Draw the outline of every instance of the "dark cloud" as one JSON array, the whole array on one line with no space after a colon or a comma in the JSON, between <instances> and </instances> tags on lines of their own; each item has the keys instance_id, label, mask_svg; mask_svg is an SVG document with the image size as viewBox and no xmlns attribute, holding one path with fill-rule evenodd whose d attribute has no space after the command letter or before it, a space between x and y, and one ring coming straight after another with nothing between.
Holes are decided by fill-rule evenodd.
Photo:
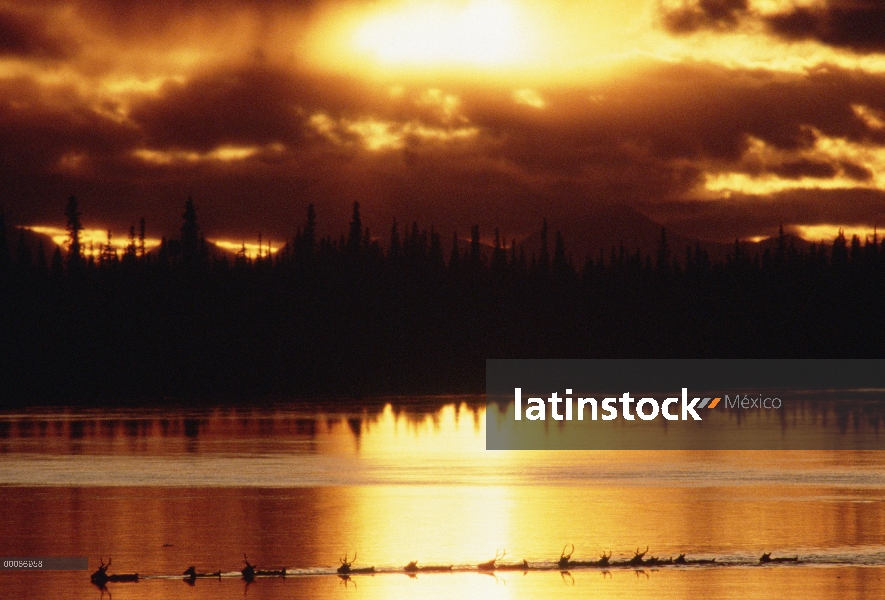
<instances>
[{"instance_id":1,"label":"dark cloud","mask_svg":"<svg viewBox=\"0 0 885 600\"><path fill-rule=\"evenodd\" d=\"M872 179L873 174L868 168L850 161L818 160L803 157L795 160L787 160L779 163L767 164L761 164L758 159L745 160L741 165L735 165L736 170L750 175L757 176L765 174L773 174L785 179L791 179L796 180L804 178L831 179L841 175L858 182L866 182Z\"/></svg>"},{"instance_id":2,"label":"dark cloud","mask_svg":"<svg viewBox=\"0 0 885 600\"><path fill-rule=\"evenodd\" d=\"M3 183L0 205L4 205L12 220L25 224L60 221L63 201L70 193L82 193L96 190L101 184L95 182L103 178L107 162L128 149L138 140L139 134L131 125L123 124L95 112L89 104L81 98L76 87L60 86L51 90L29 77L0 80L0 179ZM113 180L109 179L103 194L107 201L104 214L112 214L114 205L120 196L120 188L113 189ZM129 179L124 186L130 190L137 187L138 179Z\"/></svg>"},{"instance_id":3,"label":"dark cloud","mask_svg":"<svg viewBox=\"0 0 885 600\"><path fill-rule=\"evenodd\" d=\"M848 49L860 53L874 53L885 52L885 3L880 0L829 0L819 7L796 7L764 19L771 31L777 36L790 40L814 40L831 46Z\"/></svg>"},{"instance_id":4,"label":"dark cloud","mask_svg":"<svg viewBox=\"0 0 885 600\"><path fill-rule=\"evenodd\" d=\"M223 144L264 144L281 141L296 141L303 137L303 115L299 106L293 102L294 90L297 83L291 76L281 71L255 69L239 71L230 71L199 77L185 84L172 83L166 86L157 98L152 98L137 105L131 112L131 118L143 128L149 146L157 148L185 148L209 150Z\"/></svg>"},{"instance_id":5,"label":"dark cloud","mask_svg":"<svg viewBox=\"0 0 885 600\"><path fill-rule=\"evenodd\" d=\"M661 14L663 25L668 31L678 34L692 33L701 30L730 30L737 27L741 18L747 14L749 8L747 0L700 0L696 1L688 1L676 8L662 9Z\"/></svg>"},{"instance_id":6,"label":"dark cloud","mask_svg":"<svg viewBox=\"0 0 885 600\"><path fill-rule=\"evenodd\" d=\"M543 217L565 219L588 212L589 205L614 202L669 211L678 222L678 202L703 185L705 173L773 173L785 179L849 177L864 182L873 177L865 165L814 153L817 136L823 135L860 145L885 146L885 133L862 118L853 106L885 112L885 77L831 68L795 75L694 64L645 63L601 84L536 90L547 104L542 110L514 102L512 86L442 83L436 92L414 82L393 95L384 84L300 72L264 61L209 70L134 100L126 120L107 116L76 88L47 89L30 79L0 85L0 162L12 218L22 222L61 221L61 201L73 192L83 197L84 219L127 226L143 215L162 233L175 234L184 197L194 196L209 235L258 235L281 240L299 227L308 202L316 203L325 232L337 234L345 226L352 201L363 203L366 222L375 232L387 232L393 218L435 225L439 231L466 233L473 222L490 232L497 225L510 237L531 232ZM735 195L731 202L700 203L689 226L713 239L758 234L758 227L791 222L790 210L805 216L794 197L782 194L761 198ZM392 135L412 131L395 149L367 151L355 123L371 123ZM239 160L175 159L175 152L208 153L222 146L257 147L255 154ZM849 203L823 211L832 195L816 204L828 222L837 217L866 218L866 204ZM755 139L761 141L777 158L769 164L753 164ZM336 135L324 135L311 119L322 114ZM145 149L169 155L169 160L147 160L136 152ZM474 128L468 137L445 139L460 128Z\"/></svg>"},{"instance_id":7,"label":"dark cloud","mask_svg":"<svg viewBox=\"0 0 885 600\"><path fill-rule=\"evenodd\" d=\"M806 177L817 178L834 178L839 172L836 166L831 163L826 161L806 159L801 159L784 163L771 168L771 172L788 179L798 179Z\"/></svg>"},{"instance_id":8,"label":"dark cloud","mask_svg":"<svg viewBox=\"0 0 885 600\"><path fill-rule=\"evenodd\" d=\"M847 177L862 182L872 180L873 174L871 170L861 165L847 161L841 161L839 165Z\"/></svg>"},{"instance_id":9,"label":"dark cloud","mask_svg":"<svg viewBox=\"0 0 885 600\"><path fill-rule=\"evenodd\" d=\"M643 211L663 223L685 234L713 241L726 242L759 235L775 235L781 225L852 225L872 228L885 222L885 191L865 189L799 189L764 195L731 194L728 198L698 202L676 201L642 206Z\"/></svg>"},{"instance_id":10,"label":"dark cloud","mask_svg":"<svg viewBox=\"0 0 885 600\"><path fill-rule=\"evenodd\" d=\"M772 14L763 14L753 9L748 0L689 0L677 8L662 5L660 11L661 23L667 31L676 34L687 34L705 30L725 31L738 29L742 23L760 23L774 36L789 41L813 40L826 45L850 50L857 53L876 53L885 52L885 3L880 0L826 0L818 6L797 6Z\"/></svg>"},{"instance_id":11,"label":"dark cloud","mask_svg":"<svg viewBox=\"0 0 885 600\"><path fill-rule=\"evenodd\" d=\"M0 56L15 56L23 58L50 59L61 59L68 58L75 54L77 47L73 41L51 31L44 20L5 9L0 7Z\"/></svg>"},{"instance_id":12,"label":"dark cloud","mask_svg":"<svg viewBox=\"0 0 885 600\"><path fill-rule=\"evenodd\" d=\"M439 116L413 100L394 101L386 88L341 77L294 71L290 68L257 63L249 65L220 68L197 76L184 83L169 83L155 96L139 102L133 107L130 116L144 131L147 144L152 147L186 148L204 151L226 144L242 145L263 144L278 142L297 145L318 141L317 131L305 125L312 116L321 113L335 119L354 120L368 116L405 121L418 118L424 124L439 124ZM351 133L338 129L339 136L354 138Z\"/></svg>"},{"instance_id":13,"label":"dark cloud","mask_svg":"<svg viewBox=\"0 0 885 600\"><path fill-rule=\"evenodd\" d=\"M762 70L736 70L708 65L650 65L628 78L592 88L551 91L546 96L551 112L563 111L555 116L500 107L502 102L465 95L464 110L470 121L500 137L499 152L522 166L556 170L562 173L579 173L584 169L617 170L619 166L643 166L685 164L735 166L741 162L753 137L784 153L813 151L818 135L846 139L861 144L885 144L885 133L860 119L852 105L863 105L874 110L885 110L885 99L880 92L885 84L885 77L825 68L802 75L776 75ZM836 169L825 161L817 165L810 162L783 165L783 174L832 176Z\"/></svg>"},{"instance_id":14,"label":"dark cloud","mask_svg":"<svg viewBox=\"0 0 885 600\"><path fill-rule=\"evenodd\" d=\"M69 154L84 153L100 160L131 146L138 134L131 125L122 124L98 113L85 101L79 98L76 88L63 86L50 90L26 76L13 79L0 80L0 146L3 158L0 167L13 174L17 169L22 173L39 173L56 169L61 158Z\"/></svg>"},{"instance_id":15,"label":"dark cloud","mask_svg":"<svg viewBox=\"0 0 885 600\"><path fill-rule=\"evenodd\" d=\"M519 85L413 76L406 79L337 76L312 70L295 56L301 23L326 5L320 0L173 0L162 7L137 0L35 0L20 9L0 9L0 55L33 61L34 76L0 79L0 178L9 219L23 223L62 222L63 200L73 192L82 198L85 222L127 227L143 215L156 233L176 234L183 199L193 195L208 236L285 238L299 226L309 201L317 205L322 232L337 234L346 226L352 201L362 202L365 221L375 232L386 232L393 218L466 233L474 222L486 233L498 225L509 238L531 232L543 217L562 220L588 213L592 204L620 203L635 206L672 225L711 240L761 234L783 223L871 223L881 215L882 193L868 190L807 190L692 202L708 176L735 173L794 181L806 178L869 185L874 176L861 156L819 152L821 137L842 140L851 148L883 150L885 131L871 116L885 113L885 76L826 65L795 74L694 62L680 64L646 61L622 65L616 74L592 83L540 87L533 91L546 103L542 109L517 102ZM663 23L672 33L741 29L743 21L785 39L811 39L861 52L878 51L883 27L880 2L832 0L816 9L794 8L771 17L760 14L748 0L696 0L664 14ZM212 154L223 146L248 150L231 161ZM74 56L60 78L49 62ZM138 91L157 77L168 82L157 90ZM230 46L208 47L230 31ZM87 46L81 51L69 42L68 34ZM177 67L180 57L197 62Z\"/></svg>"}]
</instances>

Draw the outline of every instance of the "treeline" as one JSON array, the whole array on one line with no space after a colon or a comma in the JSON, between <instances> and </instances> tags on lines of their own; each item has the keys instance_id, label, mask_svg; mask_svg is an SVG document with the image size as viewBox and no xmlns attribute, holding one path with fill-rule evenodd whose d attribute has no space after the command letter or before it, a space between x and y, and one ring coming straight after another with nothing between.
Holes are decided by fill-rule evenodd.
<instances>
[{"instance_id":1,"label":"treeline","mask_svg":"<svg viewBox=\"0 0 885 600\"><path fill-rule=\"evenodd\" d=\"M713 262L699 246L671 250L662 231L660 247L651 255L621 247L575 264L558 233L549 245L545 226L537 255L497 240L492 248L482 244L476 226L468 244L455 237L445 248L440 233L413 225L402 231L394 222L386 248L370 236L355 205L347 236L318 239L312 206L302 229L280 251L251 259L242 252L233 259L211 254L200 234L192 201L185 209L181 240L166 240L157 251L145 252L135 233L121 254L110 246L95 256L84 257L79 239L79 211L74 198L67 211L71 244L67 252L33 253L25 242L14 245L10 228L0 222L0 384L3 403L35 402L124 401L161 398L206 399L304 395L360 395L483 391L486 358L605 358L881 357L885 348L885 242L844 238L798 251L782 233L777 245L760 255L751 255L737 243L727 261Z\"/></svg>"}]
</instances>

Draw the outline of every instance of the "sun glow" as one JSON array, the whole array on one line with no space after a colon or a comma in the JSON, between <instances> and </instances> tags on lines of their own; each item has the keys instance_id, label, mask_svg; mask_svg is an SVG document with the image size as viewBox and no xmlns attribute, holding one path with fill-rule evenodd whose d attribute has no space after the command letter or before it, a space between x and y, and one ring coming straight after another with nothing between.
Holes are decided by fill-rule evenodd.
<instances>
[{"instance_id":1,"label":"sun glow","mask_svg":"<svg viewBox=\"0 0 885 600\"><path fill-rule=\"evenodd\" d=\"M705 174L704 190L711 192L727 194L733 192L761 195L796 189L841 189L862 188L885 190L885 151L880 146L828 136L813 128L807 128L816 138L813 148L799 152L781 151L756 138L750 138L749 146L743 158L745 165L754 167L756 172L741 172L737 171L711 172ZM780 175L767 169L776 168L778 164L794 162L803 160L814 161L832 165L833 174L809 175L791 177ZM855 107L855 112L870 120L878 119L875 112L861 107Z\"/></svg>"},{"instance_id":2,"label":"sun glow","mask_svg":"<svg viewBox=\"0 0 885 600\"><path fill-rule=\"evenodd\" d=\"M878 235L876 228L872 228L865 226L857 225L816 224L814 225L796 225L791 228L796 235L808 241L830 243L841 233L849 240L856 235L861 241L865 242Z\"/></svg>"},{"instance_id":3,"label":"sun glow","mask_svg":"<svg viewBox=\"0 0 885 600\"><path fill-rule=\"evenodd\" d=\"M228 240L214 239L208 240L218 247L230 252L240 254L249 259L263 258L274 255L281 249L280 245L274 246L271 241L260 243L236 242Z\"/></svg>"},{"instance_id":4,"label":"sun glow","mask_svg":"<svg viewBox=\"0 0 885 600\"><path fill-rule=\"evenodd\" d=\"M324 113L318 113L311 116L309 122L315 131L330 141L338 145L348 145L355 141L365 149L371 151L400 150L411 144L419 142L451 143L476 137L479 133L479 128L464 124L456 127L436 127L424 125L416 121L400 123L369 118L351 121L346 119L337 120Z\"/></svg>"},{"instance_id":5,"label":"sun glow","mask_svg":"<svg viewBox=\"0 0 885 600\"><path fill-rule=\"evenodd\" d=\"M108 243L108 229L83 229L80 233L81 250L87 256L98 257ZM37 233L50 237L55 244L67 252L70 240L68 231L63 228L52 226L28 226L24 228ZM124 253L130 242L128 234L119 234L111 232L110 244L112 249L120 255ZM156 238L146 238L143 243L147 252L161 245L161 240Z\"/></svg>"},{"instance_id":6,"label":"sun glow","mask_svg":"<svg viewBox=\"0 0 885 600\"><path fill-rule=\"evenodd\" d=\"M429 65L452 64L489 66L511 63L523 58L528 51L525 32L516 7L502 0L473 0L465 5L457 6L444 2L422 3L413 2L401 6L397 9L374 16L357 29L353 42L358 52L370 54L383 63L405 65Z\"/></svg>"},{"instance_id":7,"label":"sun glow","mask_svg":"<svg viewBox=\"0 0 885 600\"><path fill-rule=\"evenodd\" d=\"M316 68L397 84L407 80L438 82L440 78L505 82L516 89L539 82L581 80L610 76L616 66L621 74L623 62L654 48L645 42L651 21L648 0L622 0L617 3L577 3L570 0L552 0L542 3L519 0L379 0L370 4L343 3L325 10L305 37L305 47L310 60Z\"/></svg>"},{"instance_id":8,"label":"sun glow","mask_svg":"<svg viewBox=\"0 0 885 600\"><path fill-rule=\"evenodd\" d=\"M133 156L145 162L161 165L167 165L175 163L214 161L228 162L245 160L259 153L261 149L255 146L249 146L245 147L224 145L207 152L202 152L178 150L156 150L144 148L131 151ZM280 144L271 144L268 149L278 152L282 150Z\"/></svg>"},{"instance_id":9,"label":"sun glow","mask_svg":"<svg viewBox=\"0 0 885 600\"><path fill-rule=\"evenodd\" d=\"M534 90L528 88L525 88L514 91L512 95L514 102L532 107L538 109L543 109L546 105L546 101Z\"/></svg>"}]
</instances>

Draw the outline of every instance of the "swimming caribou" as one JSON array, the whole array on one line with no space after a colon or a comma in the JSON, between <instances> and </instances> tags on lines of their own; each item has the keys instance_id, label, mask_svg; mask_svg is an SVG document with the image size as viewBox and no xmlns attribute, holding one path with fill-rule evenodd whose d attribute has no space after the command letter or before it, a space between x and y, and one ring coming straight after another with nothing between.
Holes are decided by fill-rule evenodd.
<instances>
[{"instance_id":1,"label":"swimming caribou","mask_svg":"<svg viewBox=\"0 0 885 600\"><path fill-rule=\"evenodd\" d=\"M347 560L347 553L344 558L339 560L341 564L337 569L337 573L341 575L357 574L362 573L374 573L375 571L374 567L354 568L352 566L355 562L357 558L357 553L355 552L353 559L350 561Z\"/></svg>"},{"instance_id":2,"label":"swimming caribou","mask_svg":"<svg viewBox=\"0 0 885 600\"><path fill-rule=\"evenodd\" d=\"M769 553L765 553L760 557L759 562L763 564L768 563L798 562L798 556L794 557L778 557L772 558L770 551Z\"/></svg>"},{"instance_id":3,"label":"swimming caribou","mask_svg":"<svg viewBox=\"0 0 885 600\"><path fill-rule=\"evenodd\" d=\"M137 582L140 576L136 573L130 574L116 574L108 575L107 570L111 564L111 558L109 557L107 564L104 563L103 558L100 558L100 566L90 577L91 582L100 587L104 587L107 582Z\"/></svg>"}]
</instances>

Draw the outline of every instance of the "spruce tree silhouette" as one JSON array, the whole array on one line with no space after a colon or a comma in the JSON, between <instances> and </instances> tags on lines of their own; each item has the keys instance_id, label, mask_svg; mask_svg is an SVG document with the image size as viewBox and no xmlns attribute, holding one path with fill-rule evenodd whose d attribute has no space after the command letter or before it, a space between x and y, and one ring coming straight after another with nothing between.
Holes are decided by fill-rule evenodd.
<instances>
[{"instance_id":1,"label":"spruce tree silhouette","mask_svg":"<svg viewBox=\"0 0 885 600\"><path fill-rule=\"evenodd\" d=\"M549 261L548 238L548 228L547 219L543 218L542 227L540 234L541 240L541 244L538 265L539 269L542 274L546 274L548 272L550 260Z\"/></svg>"},{"instance_id":2,"label":"spruce tree silhouette","mask_svg":"<svg viewBox=\"0 0 885 600\"><path fill-rule=\"evenodd\" d=\"M566 253L564 240L560 230L557 230L555 238L555 243L553 260L552 265L554 273L560 276L564 275L568 271L569 267Z\"/></svg>"},{"instance_id":3,"label":"spruce tree silhouette","mask_svg":"<svg viewBox=\"0 0 885 600\"><path fill-rule=\"evenodd\" d=\"M117 262L118 258L118 255L112 241L112 232L108 228L107 233L106 242L100 246L100 251L99 262L102 264L109 264Z\"/></svg>"},{"instance_id":4,"label":"spruce tree silhouette","mask_svg":"<svg viewBox=\"0 0 885 600\"><path fill-rule=\"evenodd\" d=\"M181 228L181 251L184 262L189 263L195 263L200 254L200 242L199 227L197 223L197 215L193 199L189 196L185 204L185 209L183 215L184 222Z\"/></svg>"},{"instance_id":5,"label":"spruce tree silhouette","mask_svg":"<svg viewBox=\"0 0 885 600\"><path fill-rule=\"evenodd\" d=\"M561 231L557 231L551 261L544 250L529 263L525 251L496 231L493 252L485 252L477 225L471 228L468 247L452 233L451 255L444 257L439 234L432 228L392 226L387 249L368 238L357 203L350 223L340 223L340 239L318 238L315 211L310 207L303 229L281 259L249 259L245 253L202 261L200 270L180 269L183 244L205 257L193 202L188 198L182 241L172 240L131 268L132 229L123 267L114 262L105 245L97 263L77 277L65 276L63 251L56 247L48 271L29 254L34 247L30 232L21 241L21 260L6 241L9 268L0 282L0 319L16 315L8 336L0 336L0 379L8 398L118 398L128 392L144 400L168 396L242 399L245 395L323 395L474 392L482 388L485 358L498 358L878 357L885 351L885 248L878 236L794 246L783 232L769 242L768 259L760 261L756 245L738 241L727 260L713 259L701 242L686 250L683 265L670 258L666 277L658 272L668 255L663 244L644 249L615 247L586 260L577 274ZM82 228L78 203L72 196L67 212L70 237L77 238ZM543 247L554 244L542 226ZM144 227L140 224L136 246L142 245ZM313 245L309 262L304 250Z\"/></svg>"},{"instance_id":6,"label":"spruce tree silhouette","mask_svg":"<svg viewBox=\"0 0 885 600\"><path fill-rule=\"evenodd\" d=\"M145 249L146 233L146 228L145 219L146 218L142 217L139 222L138 245L138 253L139 257L143 259L145 257L146 247Z\"/></svg>"},{"instance_id":7,"label":"spruce tree silhouette","mask_svg":"<svg viewBox=\"0 0 885 600\"><path fill-rule=\"evenodd\" d=\"M19 235L19 240L16 254L17 256L17 262L19 269L23 272L25 272L33 266L33 260L30 247L27 241L25 232L22 230Z\"/></svg>"},{"instance_id":8,"label":"spruce tree silhouette","mask_svg":"<svg viewBox=\"0 0 885 600\"><path fill-rule=\"evenodd\" d=\"M454 232L452 238L452 247L449 260L448 267L450 273L456 273L460 270L461 256L461 251L459 247L459 240L457 232Z\"/></svg>"},{"instance_id":9,"label":"spruce tree silhouette","mask_svg":"<svg viewBox=\"0 0 885 600\"><path fill-rule=\"evenodd\" d=\"M303 251L308 257L314 253L316 244L316 214L314 204L312 203L308 206L304 232L302 238Z\"/></svg>"},{"instance_id":10,"label":"spruce tree silhouette","mask_svg":"<svg viewBox=\"0 0 885 600\"><path fill-rule=\"evenodd\" d=\"M48 270L48 266L45 251L44 244L41 239L38 244L37 252L36 267L38 272L41 276L45 274Z\"/></svg>"},{"instance_id":11,"label":"spruce tree silhouette","mask_svg":"<svg viewBox=\"0 0 885 600\"><path fill-rule=\"evenodd\" d=\"M492 258L492 271L496 278L498 279L503 276L506 269L506 253L502 245L500 231L496 226L494 236L494 246Z\"/></svg>"},{"instance_id":12,"label":"spruce tree silhouette","mask_svg":"<svg viewBox=\"0 0 885 600\"><path fill-rule=\"evenodd\" d=\"M81 215L77 198L72 194L68 200L65 211L65 215L67 220L67 227L69 244L68 259L68 266L76 268L82 264L82 251L80 234L81 234L83 227L80 219Z\"/></svg>"},{"instance_id":13,"label":"spruce tree silhouette","mask_svg":"<svg viewBox=\"0 0 885 600\"><path fill-rule=\"evenodd\" d=\"M473 225L471 229L471 241L470 246L469 261L471 269L475 271L479 269L482 265L482 254L481 249L480 234L478 225Z\"/></svg>"},{"instance_id":14,"label":"spruce tree silhouette","mask_svg":"<svg viewBox=\"0 0 885 600\"><path fill-rule=\"evenodd\" d=\"M56 245L52 257L50 268L50 274L55 281L60 280L64 272L64 260L62 256L60 246Z\"/></svg>"},{"instance_id":15,"label":"spruce tree silhouette","mask_svg":"<svg viewBox=\"0 0 885 600\"><path fill-rule=\"evenodd\" d=\"M398 228L398 224L396 219L394 219L392 224L390 237L390 241L388 253L388 257L392 259L398 259L402 252L401 243Z\"/></svg>"},{"instance_id":16,"label":"spruce tree silhouette","mask_svg":"<svg viewBox=\"0 0 885 600\"><path fill-rule=\"evenodd\" d=\"M137 240L135 226L131 226L129 233L129 241L125 249L123 258L126 263L130 263L134 262L137 255Z\"/></svg>"},{"instance_id":17,"label":"spruce tree silhouette","mask_svg":"<svg viewBox=\"0 0 885 600\"><path fill-rule=\"evenodd\" d=\"M0 272L4 271L9 266L10 260L10 250L8 244L8 236L5 215L5 211L0 207Z\"/></svg>"},{"instance_id":18,"label":"spruce tree silhouette","mask_svg":"<svg viewBox=\"0 0 885 600\"><path fill-rule=\"evenodd\" d=\"M844 235L844 231L840 228L837 236L834 240L832 248L832 256L831 261L835 269L842 269L847 265L848 261L847 243Z\"/></svg>"},{"instance_id":19,"label":"spruce tree silhouette","mask_svg":"<svg viewBox=\"0 0 885 600\"><path fill-rule=\"evenodd\" d=\"M670 250L668 246L667 239L666 228L662 227L661 230L661 234L658 246L656 260L656 269L662 273L668 271L670 266Z\"/></svg>"},{"instance_id":20,"label":"spruce tree silhouette","mask_svg":"<svg viewBox=\"0 0 885 600\"><path fill-rule=\"evenodd\" d=\"M363 236L360 212L360 207L359 202L354 202L353 206L352 219L350 223L349 232L346 244L346 248L348 255L354 257L360 254Z\"/></svg>"},{"instance_id":21,"label":"spruce tree silhouette","mask_svg":"<svg viewBox=\"0 0 885 600\"><path fill-rule=\"evenodd\" d=\"M440 236L431 225L430 236L430 245L428 257L431 270L435 273L439 273L445 271L445 262L443 254L442 244Z\"/></svg>"}]
</instances>

